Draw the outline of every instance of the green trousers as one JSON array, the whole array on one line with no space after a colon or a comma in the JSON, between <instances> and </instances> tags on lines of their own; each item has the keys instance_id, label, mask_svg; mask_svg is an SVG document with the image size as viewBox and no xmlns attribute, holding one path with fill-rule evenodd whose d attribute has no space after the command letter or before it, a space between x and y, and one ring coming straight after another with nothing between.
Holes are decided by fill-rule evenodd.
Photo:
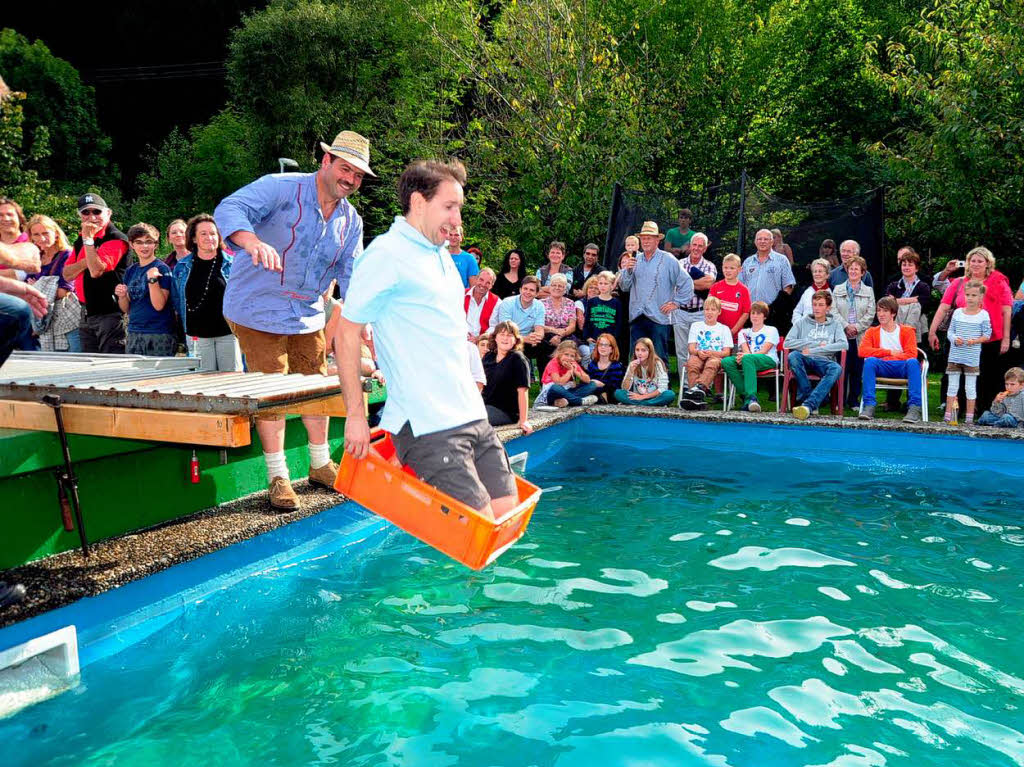
<instances>
[{"instance_id":1,"label":"green trousers","mask_svg":"<svg viewBox=\"0 0 1024 767\"><path fill-rule=\"evenodd\" d=\"M740 394L740 404L757 395L757 383L756 376L759 371L774 369L776 364L772 357L766 354L751 354L743 355L742 363L738 363L735 356L727 357L722 360L722 367L730 381Z\"/></svg>"}]
</instances>

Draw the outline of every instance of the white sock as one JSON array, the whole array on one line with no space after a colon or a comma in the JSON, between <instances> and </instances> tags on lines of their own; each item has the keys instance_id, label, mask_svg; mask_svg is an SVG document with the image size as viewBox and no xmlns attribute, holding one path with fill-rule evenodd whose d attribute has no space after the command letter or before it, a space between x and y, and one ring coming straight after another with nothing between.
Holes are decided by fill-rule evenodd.
<instances>
[{"instance_id":1,"label":"white sock","mask_svg":"<svg viewBox=\"0 0 1024 767\"><path fill-rule=\"evenodd\" d=\"M271 481L276 477L282 477L286 480L290 480L290 478L284 452L280 451L275 453L263 453L267 468L268 477Z\"/></svg>"},{"instance_id":2,"label":"white sock","mask_svg":"<svg viewBox=\"0 0 1024 767\"><path fill-rule=\"evenodd\" d=\"M310 459L310 469L316 469L321 468L329 463L331 459L330 454L329 443L325 443L320 445L308 443Z\"/></svg>"}]
</instances>

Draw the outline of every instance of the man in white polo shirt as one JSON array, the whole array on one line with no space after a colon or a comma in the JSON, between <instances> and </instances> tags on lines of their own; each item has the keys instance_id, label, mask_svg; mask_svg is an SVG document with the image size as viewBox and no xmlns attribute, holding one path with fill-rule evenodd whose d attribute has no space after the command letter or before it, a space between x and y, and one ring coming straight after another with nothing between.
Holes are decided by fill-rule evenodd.
<instances>
[{"instance_id":1,"label":"man in white polo shirt","mask_svg":"<svg viewBox=\"0 0 1024 767\"><path fill-rule=\"evenodd\" d=\"M516 483L504 449L488 422L482 398L469 373L463 281L444 244L461 221L465 169L459 161L415 161L403 171L398 187L403 216L397 217L388 232L376 238L356 260L337 335L339 375L348 414L345 429L345 450L357 459L367 456L370 438L359 377L359 354L363 325L372 323L378 362L388 382L388 395L380 425L392 434L398 458L427 483L491 517L499 517L517 504Z\"/></svg>"}]
</instances>

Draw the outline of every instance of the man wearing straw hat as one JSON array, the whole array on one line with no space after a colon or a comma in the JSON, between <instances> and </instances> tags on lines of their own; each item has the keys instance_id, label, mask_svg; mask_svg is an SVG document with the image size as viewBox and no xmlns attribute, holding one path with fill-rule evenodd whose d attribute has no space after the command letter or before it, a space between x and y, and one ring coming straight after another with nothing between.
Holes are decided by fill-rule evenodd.
<instances>
[{"instance_id":1,"label":"man wearing straw hat","mask_svg":"<svg viewBox=\"0 0 1024 767\"><path fill-rule=\"evenodd\" d=\"M673 255L658 246L664 237L655 221L646 221L637 235L641 245L641 254L631 257L627 266L620 272L619 283L623 288L630 291L629 313L630 321L630 340L633 347L642 336L652 339L657 355L668 365L668 342L672 320L672 313L690 302L694 295L693 280Z\"/></svg>"},{"instance_id":2,"label":"man wearing straw hat","mask_svg":"<svg viewBox=\"0 0 1024 767\"><path fill-rule=\"evenodd\" d=\"M369 167L369 141L359 134L343 130L330 145L321 142L324 155L316 173L268 174L228 196L216 208L214 218L235 254L231 276L226 287L223 311L233 333L237 336L250 372L316 374L327 374L326 358L324 296L334 281L345 299L355 259L363 250L363 221L347 197L359 189L365 175L375 176ZM281 416L257 417L256 423L268 471L271 507L285 512L299 508L299 500L291 486L284 454L285 422ZM333 489L338 466L331 459L327 442L328 418L324 416L302 416L309 440L309 483Z\"/></svg>"}]
</instances>

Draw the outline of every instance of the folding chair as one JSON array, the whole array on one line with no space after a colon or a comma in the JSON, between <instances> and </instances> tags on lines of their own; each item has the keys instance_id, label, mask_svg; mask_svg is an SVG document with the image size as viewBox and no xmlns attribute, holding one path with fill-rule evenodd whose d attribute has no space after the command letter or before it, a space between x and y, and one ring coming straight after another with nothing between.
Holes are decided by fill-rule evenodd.
<instances>
[{"instance_id":1,"label":"folding chair","mask_svg":"<svg viewBox=\"0 0 1024 767\"><path fill-rule=\"evenodd\" d=\"M844 379L846 365L847 349L840 351L839 363L841 367L841 373L830 393L830 402L833 415L843 417L843 406L845 394ZM782 400L782 412L788 412L792 409L797 393L795 383L791 386L793 375L788 363L790 350L785 349L783 358L784 374ZM808 379L812 382L820 380L820 376L808 373Z\"/></svg>"},{"instance_id":2,"label":"folding chair","mask_svg":"<svg viewBox=\"0 0 1024 767\"><path fill-rule=\"evenodd\" d=\"M922 422L928 422L928 381L927 377L929 366L927 354L921 347L917 347L917 354L921 369L921 396ZM887 390L908 390L908 379L902 378L892 378L876 377L876 389ZM863 412L863 394L858 407L858 413Z\"/></svg>"},{"instance_id":3,"label":"folding chair","mask_svg":"<svg viewBox=\"0 0 1024 767\"><path fill-rule=\"evenodd\" d=\"M730 392L732 388L727 376L725 374L724 369L720 368L714 379L713 386L713 394L717 395L721 392L723 413L727 410L727 403L729 402ZM683 392L686 387L686 372L685 368L680 375L679 391L677 396L676 407L680 407Z\"/></svg>"},{"instance_id":4,"label":"folding chair","mask_svg":"<svg viewBox=\"0 0 1024 767\"><path fill-rule=\"evenodd\" d=\"M783 357L780 357L780 362L774 369L758 371L756 375L757 380L772 378L774 382L775 399L777 412L782 411L782 404L779 396L780 392L780 380L782 376L782 370L783 366L782 361ZM735 397L736 389L726 377L726 385L728 394L727 399L727 406L723 409L731 410L735 403ZM777 352L781 352L784 341L784 338L780 337Z\"/></svg>"}]
</instances>

